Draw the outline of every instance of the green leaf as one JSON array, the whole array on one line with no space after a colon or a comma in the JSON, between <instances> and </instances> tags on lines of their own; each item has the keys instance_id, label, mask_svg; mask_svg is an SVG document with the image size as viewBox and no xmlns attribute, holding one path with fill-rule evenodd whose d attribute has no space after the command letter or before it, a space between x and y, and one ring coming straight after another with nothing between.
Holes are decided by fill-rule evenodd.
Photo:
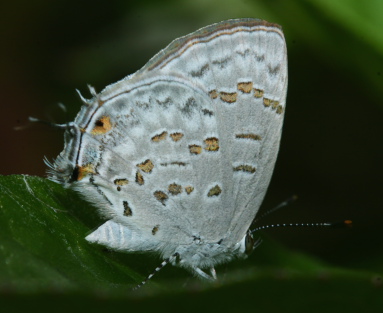
<instances>
[{"instance_id":1,"label":"green leaf","mask_svg":"<svg viewBox=\"0 0 383 313\"><path fill-rule=\"evenodd\" d=\"M134 273L128 269L117 264L98 249L86 242L84 238L91 230L90 225L96 227L97 215L96 210L77 197L73 192L64 189L60 186L45 179L20 175L16 176L1 177L0 184L0 201L1 211L0 225L1 245L0 272L2 284L6 284L17 290L36 291L43 289L59 288L66 290L97 286L110 286L111 281L115 284L124 284L133 283ZM86 222L84 217L88 217Z\"/></svg>"},{"instance_id":2,"label":"green leaf","mask_svg":"<svg viewBox=\"0 0 383 313\"><path fill-rule=\"evenodd\" d=\"M98 217L97 210L83 201L73 192L45 179L20 175L0 176L0 298L2 307L14 312L17 307L22 311L27 308L31 312L42 303L60 308L57 304L63 305L62 310L67 306L84 306L88 311L101 312L109 308L132 308L137 306L142 309L158 310L162 307L177 307L184 312L193 312L209 307L222 311L246 309L250 302L257 311L309 312L337 311L349 308L348 312L359 312L354 308L368 301L370 307L383 307L381 280L376 273L335 268L307 256L289 251L267 239L247 261L240 260L218 267L219 282L207 283L191 278L185 271L168 266L155 276L152 281L135 293L130 288L141 281L160 262L149 257L112 252L88 243L84 238L90 231L103 222ZM292 295L298 298L291 301Z\"/></svg>"}]
</instances>

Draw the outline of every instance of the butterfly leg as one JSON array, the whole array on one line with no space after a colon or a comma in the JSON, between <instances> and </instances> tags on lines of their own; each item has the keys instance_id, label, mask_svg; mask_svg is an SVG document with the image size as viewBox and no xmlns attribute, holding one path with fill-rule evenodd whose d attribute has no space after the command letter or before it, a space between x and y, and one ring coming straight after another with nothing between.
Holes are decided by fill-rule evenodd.
<instances>
[{"instance_id":1,"label":"butterfly leg","mask_svg":"<svg viewBox=\"0 0 383 313\"><path fill-rule=\"evenodd\" d=\"M211 267L210 270L211 276L215 281L217 278L216 271L214 267Z\"/></svg>"},{"instance_id":2,"label":"butterfly leg","mask_svg":"<svg viewBox=\"0 0 383 313\"><path fill-rule=\"evenodd\" d=\"M206 273L201 269L197 267L193 269L195 270L194 271L198 276L208 280L212 281L216 280L217 276L216 275L215 269L213 267L211 268L210 269L211 276Z\"/></svg>"}]
</instances>

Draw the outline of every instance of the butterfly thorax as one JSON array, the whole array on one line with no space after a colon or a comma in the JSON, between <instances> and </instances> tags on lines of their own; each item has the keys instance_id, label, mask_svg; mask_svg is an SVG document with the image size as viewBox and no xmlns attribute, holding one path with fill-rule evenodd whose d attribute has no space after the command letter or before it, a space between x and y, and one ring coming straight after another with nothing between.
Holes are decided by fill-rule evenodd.
<instances>
[{"instance_id":1,"label":"butterfly thorax","mask_svg":"<svg viewBox=\"0 0 383 313\"><path fill-rule=\"evenodd\" d=\"M224 241L213 243L208 243L199 238L195 238L192 244L186 245L179 245L174 252L179 255L172 263L173 265L181 267L194 272L198 269L214 268L216 265L228 262L236 258L246 258L248 255L245 250L245 237L239 242L233 245L225 245Z\"/></svg>"}]
</instances>

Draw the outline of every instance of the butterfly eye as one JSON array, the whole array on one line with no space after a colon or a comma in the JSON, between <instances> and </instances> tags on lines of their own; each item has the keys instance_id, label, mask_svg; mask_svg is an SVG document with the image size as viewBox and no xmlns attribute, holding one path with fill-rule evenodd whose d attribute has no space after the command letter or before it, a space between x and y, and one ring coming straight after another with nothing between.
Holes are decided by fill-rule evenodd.
<instances>
[{"instance_id":1,"label":"butterfly eye","mask_svg":"<svg viewBox=\"0 0 383 313\"><path fill-rule=\"evenodd\" d=\"M250 255L254 249L255 241L251 233L249 232L248 232L245 238L245 254Z\"/></svg>"}]
</instances>

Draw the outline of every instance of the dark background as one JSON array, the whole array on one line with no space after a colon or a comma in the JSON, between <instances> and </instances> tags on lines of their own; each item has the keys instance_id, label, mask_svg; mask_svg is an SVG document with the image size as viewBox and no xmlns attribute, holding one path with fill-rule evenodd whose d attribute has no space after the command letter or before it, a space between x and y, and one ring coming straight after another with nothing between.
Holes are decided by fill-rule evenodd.
<instances>
[{"instance_id":1,"label":"dark background","mask_svg":"<svg viewBox=\"0 0 383 313\"><path fill-rule=\"evenodd\" d=\"M28 1L4 2L1 6L0 28L2 41L0 52L1 126L0 175L23 174L44 176L46 168L43 162L44 155L51 160L63 149L63 136L61 132L39 124L29 125L27 118L31 116L60 123L72 120L82 104L75 93L76 87L88 98L87 84L91 84L98 91L140 68L155 54L172 40L209 24L230 18L255 17L282 25L286 36L289 59L289 84L286 115L279 158L263 209L271 208L293 194L297 194L300 201L264 219L262 223L339 221L347 218L355 221L352 229L279 229L266 232L272 237L293 249L302 251L339 266L379 271L383 270L382 247L382 167L383 33L383 3L379 1L285 1L281 0L265 1L204 1L200 0L164 1ZM66 105L68 113L64 114L57 105L60 101Z\"/></svg>"}]
</instances>

